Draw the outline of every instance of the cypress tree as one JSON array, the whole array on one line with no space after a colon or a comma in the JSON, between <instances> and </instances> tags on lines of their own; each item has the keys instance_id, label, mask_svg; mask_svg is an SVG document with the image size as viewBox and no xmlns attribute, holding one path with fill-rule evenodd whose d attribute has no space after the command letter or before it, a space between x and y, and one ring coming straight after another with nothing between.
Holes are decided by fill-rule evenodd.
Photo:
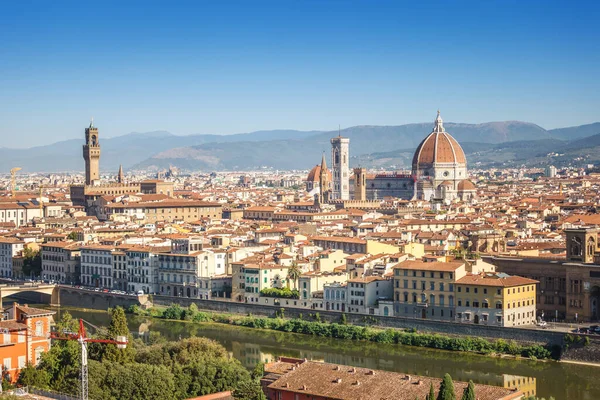
<instances>
[{"instance_id":1,"label":"cypress tree","mask_svg":"<svg viewBox=\"0 0 600 400\"><path fill-rule=\"evenodd\" d=\"M440 390L438 395L437 400L456 400L453 382L451 377L447 372L443 378L442 382L440 386Z\"/></svg>"},{"instance_id":2,"label":"cypress tree","mask_svg":"<svg viewBox=\"0 0 600 400\"><path fill-rule=\"evenodd\" d=\"M475 393L475 389L473 381L470 380L467 387L465 389L462 397L461 400L476 400Z\"/></svg>"},{"instance_id":3,"label":"cypress tree","mask_svg":"<svg viewBox=\"0 0 600 400\"><path fill-rule=\"evenodd\" d=\"M430 388L428 396L427 395L426 400L436 400L435 393L434 389L433 384L434 383L430 382Z\"/></svg>"}]
</instances>

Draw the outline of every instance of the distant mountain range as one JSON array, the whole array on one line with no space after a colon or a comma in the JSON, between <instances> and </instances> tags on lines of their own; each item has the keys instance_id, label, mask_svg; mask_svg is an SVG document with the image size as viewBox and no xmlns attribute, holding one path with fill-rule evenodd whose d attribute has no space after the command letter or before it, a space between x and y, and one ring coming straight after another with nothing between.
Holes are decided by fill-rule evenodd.
<instances>
[{"instance_id":1,"label":"distant mountain range","mask_svg":"<svg viewBox=\"0 0 600 400\"><path fill-rule=\"evenodd\" d=\"M165 131L129 134L113 138L103 139L100 127L100 141L102 148L101 171L116 171L121 163L126 169L164 169L172 165L182 169L207 171L220 170L246 170L264 166L279 169L308 169L320 161L321 152L330 153L329 140L339 132L277 130L227 135L199 135L177 136ZM470 166L490 166L545 165L549 163L565 165L572 161L590 163L600 160L600 123L550 130L546 130L532 123L513 121L476 124L444 123L445 129L459 141L467 154ZM433 123L418 123L396 126L356 126L342 130L340 135L350 138L351 164L369 167L406 168L410 166L413 151L432 128ZM83 171L82 147L83 133L82 138L26 149L0 148L0 171L6 171L15 166L21 166L24 172L67 171ZM554 152L560 155L548 155Z\"/></svg>"}]
</instances>

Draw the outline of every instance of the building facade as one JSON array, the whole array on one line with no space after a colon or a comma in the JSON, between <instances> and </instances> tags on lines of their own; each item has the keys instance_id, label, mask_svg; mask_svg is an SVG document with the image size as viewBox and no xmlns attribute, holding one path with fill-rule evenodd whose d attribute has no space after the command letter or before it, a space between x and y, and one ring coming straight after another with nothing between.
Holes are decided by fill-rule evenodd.
<instances>
[{"instance_id":1,"label":"building facade","mask_svg":"<svg viewBox=\"0 0 600 400\"><path fill-rule=\"evenodd\" d=\"M475 275L469 274L456 281L456 318L458 322L507 327L532 325L536 323L536 287L538 281L522 277L490 273Z\"/></svg>"},{"instance_id":2,"label":"building facade","mask_svg":"<svg viewBox=\"0 0 600 400\"><path fill-rule=\"evenodd\" d=\"M80 253L80 247L77 243L60 241L58 242L49 242L41 245L42 273L42 279L53 281L60 283L76 284L80 282L80 264L81 260Z\"/></svg>"},{"instance_id":3,"label":"building facade","mask_svg":"<svg viewBox=\"0 0 600 400\"><path fill-rule=\"evenodd\" d=\"M112 246L96 245L94 246L85 246L81 248L81 282L83 285L107 289L113 289L113 257L112 253L116 250Z\"/></svg>"},{"instance_id":4,"label":"building facade","mask_svg":"<svg viewBox=\"0 0 600 400\"><path fill-rule=\"evenodd\" d=\"M0 277L13 277L13 272L14 270L13 265L13 258L19 253L23 250L25 242L14 238L4 238L0 238Z\"/></svg>"},{"instance_id":5,"label":"building facade","mask_svg":"<svg viewBox=\"0 0 600 400\"><path fill-rule=\"evenodd\" d=\"M349 160L349 145L350 139L338 136L331 139L331 143L332 147L331 151L332 169L333 182L332 183L332 199L350 200L350 190L349 181L350 177Z\"/></svg>"},{"instance_id":6,"label":"building facade","mask_svg":"<svg viewBox=\"0 0 600 400\"><path fill-rule=\"evenodd\" d=\"M3 317L0 321L0 329L2 333L0 348L0 358L3 367L13 383L17 380L19 372L28 364L35 366L39 364L42 354L50 349L51 345L50 334L55 312L51 311L15 304L3 308Z\"/></svg>"}]
</instances>

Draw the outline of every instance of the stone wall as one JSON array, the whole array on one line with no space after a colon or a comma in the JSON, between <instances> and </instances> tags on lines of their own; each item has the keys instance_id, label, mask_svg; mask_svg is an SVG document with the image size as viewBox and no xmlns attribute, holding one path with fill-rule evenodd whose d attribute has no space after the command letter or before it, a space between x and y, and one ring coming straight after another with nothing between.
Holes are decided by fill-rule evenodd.
<instances>
[{"instance_id":1,"label":"stone wall","mask_svg":"<svg viewBox=\"0 0 600 400\"><path fill-rule=\"evenodd\" d=\"M90 291L64 287L60 287L60 305L92 309L105 310L112 307L119 306L126 308L135 304L140 306L140 299L136 296L119 295L115 294Z\"/></svg>"},{"instance_id":2,"label":"stone wall","mask_svg":"<svg viewBox=\"0 0 600 400\"><path fill-rule=\"evenodd\" d=\"M490 339L498 339L513 340L523 343L534 343L555 345L562 345L564 333L536 329L518 328L508 328L450 322L435 321L431 320L356 314L347 314L347 322L351 324L360 325L367 323L383 327L402 328L413 328L423 332L437 333L458 336L469 336L484 337ZM341 313L328 311L303 309L284 307L275 307L257 304L240 303L214 300L204 300L180 298L175 298L164 296L153 296L153 304L167 306L173 303L177 303L187 308L191 303L195 303L201 310L239 314L250 314L260 316L274 316L276 310L283 308L286 317L294 318L302 314L306 319L310 313L318 313L324 321L336 322L340 320Z\"/></svg>"}]
</instances>

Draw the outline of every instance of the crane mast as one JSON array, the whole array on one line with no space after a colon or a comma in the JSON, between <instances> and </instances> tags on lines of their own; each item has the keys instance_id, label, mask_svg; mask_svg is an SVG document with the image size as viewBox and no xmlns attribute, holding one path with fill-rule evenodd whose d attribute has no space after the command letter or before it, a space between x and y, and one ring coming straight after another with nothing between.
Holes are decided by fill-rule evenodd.
<instances>
[{"instance_id":1,"label":"crane mast","mask_svg":"<svg viewBox=\"0 0 600 400\"><path fill-rule=\"evenodd\" d=\"M122 349L127 347L127 337L123 336L117 336L116 340L106 339L95 339L87 337L83 319L79 319L79 329L77 333L68 333L61 335L57 333L52 333L51 338L59 340L75 340L81 345L81 369L80 373L81 381L81 400L88 400L89 385L88 374L88 358L87 343L94 343L113 344Z\"/></svg>"}]
</instances>

